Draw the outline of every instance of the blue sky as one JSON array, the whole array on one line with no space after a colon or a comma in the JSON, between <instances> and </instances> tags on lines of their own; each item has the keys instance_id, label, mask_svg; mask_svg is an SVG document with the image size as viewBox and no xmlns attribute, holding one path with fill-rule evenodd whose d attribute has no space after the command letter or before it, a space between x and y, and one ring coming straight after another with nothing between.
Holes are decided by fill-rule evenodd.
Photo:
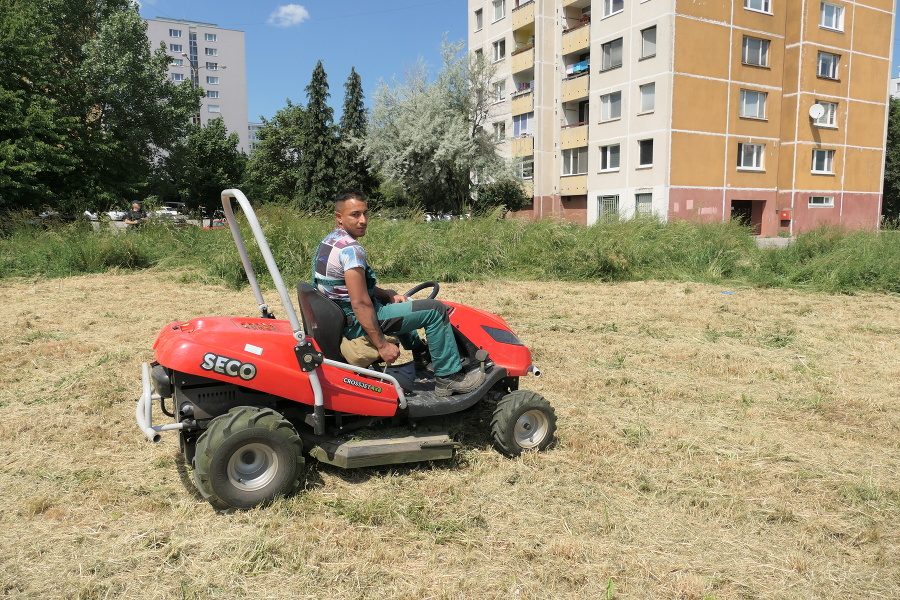
<instances>
[{"instance_id":1,"label":"blue sky","mask_svg":"<svg viewBox=\"0 0 900 600\"><path fill-rule=\"evenodd\" d=\"M467 33L467 3L462 0L347 0L295 0L285 1L255 0L141 0L141 15L146 18L164 17L214 23L220 27L245 31L249 120L254 123L261 116L270 118L290 100L296 104L306 104L305 90L317 61L321 59L327 74L335 120L339 119L344 95L344 85L353 66L360 75L368 104L371 100L380 79L402 78L406 70L421 58L425 60L431 72L436 72L441 66L440 49L445 32L450 41L465 40Z\"/></svg>"}]
</instances>

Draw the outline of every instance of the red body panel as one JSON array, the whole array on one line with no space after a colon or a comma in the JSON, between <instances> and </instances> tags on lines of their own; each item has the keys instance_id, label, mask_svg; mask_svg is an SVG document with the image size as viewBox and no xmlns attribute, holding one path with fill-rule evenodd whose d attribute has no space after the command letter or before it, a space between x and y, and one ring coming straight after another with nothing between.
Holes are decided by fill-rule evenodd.
<instances>
[{"instance_id":1,"label":"red body panel","mask_svg":"<svg viewBox=\"0 0 900 600\"><path fill-rule=\"evenodd\" d=\"M186 322L172 322L161 331L154 345L156 360L162 365L173 370L243 386L312 406L314 399L308 375L300 370L294 350L296 344L288 321L257 318L229 317L202 317ZM326 410L373 416L393 416L398 408L398 395L390 383L362 376L339 368L323 365L318 370ZM445 302L450 309L450 319L453 326L478 348L485 349L494 363L505 368L510 376L524 376L532 364L530 352L526 346L497 342L483 326L512 332L502 318L491 313L456 303Z\"/></svg>"},{"instance_id":2,"label":"red body panel","mask_svg":"<svg viewBox=\"0 0 900 600\"><path fill-rule=\"evenodd\" d=\"M315 403L308 375L300 369L294 350L296 344L288 321L256 318L226 317L203 317L187 322L173 322L161 331L154 345L156 360L164 366L178 371L243 386L309 405ZM354 414L376 416L393 416L398 409L398 395L391 384L332 367L324 365L318 369L326 409ZM347 383L345 379L370 386L366 389Z\"/></svg>"},{"instance_id":3,"label":"red body panel","mask_svg":"<svg viewBox=\"0 0 900 600\"><path fill-rule=\"evenodd\" d=\"M529 367L533 365L530 350L524 345L516 345L501 343L493 339L483 326L513 332L503 319L497 315L483 310L452 302L443 301L450 309L450 321L462 334L478 348L487 350L491 361L507 369L509 376L517 377L526 376Z\"/></svg>"}]
</instances>

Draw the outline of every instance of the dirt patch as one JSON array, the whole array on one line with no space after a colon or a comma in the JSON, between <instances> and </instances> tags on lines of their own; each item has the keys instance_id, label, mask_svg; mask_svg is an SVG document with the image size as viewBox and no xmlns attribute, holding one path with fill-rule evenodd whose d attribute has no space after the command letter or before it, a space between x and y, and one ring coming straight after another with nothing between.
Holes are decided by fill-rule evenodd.
<instances>
[{"instance_id":1,"label":"dirt patch","mask_svg":"<svg viewBox=\"0 0 900 600\"><path fill-rule=\"evenodd\" d=\"M320 465L310 468L306 490L265 509L220 517L194 492L171 433L155 446L133 424L142 361L151 359L155 334L169 322L207 314L257 315L253 295L147 272L0 285L0 411L0 519L2 523L0 591L12 598L287 598L596 599L894 598L900 586L900 410L897 403L898 297L878 295L839 296L655 282L622 284L496 283L444 284L440 296L497 312L530 347L545 376L521 384L550 398L559 416L559 442L553 450L511 461L498 455L475 433L453 462L350 471Z\"/></svg>"}]
</instances>

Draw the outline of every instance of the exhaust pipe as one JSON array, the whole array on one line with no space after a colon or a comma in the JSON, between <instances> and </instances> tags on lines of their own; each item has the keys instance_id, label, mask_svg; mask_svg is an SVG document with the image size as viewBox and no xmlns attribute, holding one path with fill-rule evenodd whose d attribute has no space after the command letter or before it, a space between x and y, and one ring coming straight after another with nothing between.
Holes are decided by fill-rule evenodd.
<instances>
[{"instance_id":1,"label":"exhaust pipe","mask_svg":"<svg viewBox=\"0 0 900 600\"><path fill-rule=\"evenodd\" d=\"M536 366L532 365L530 365L527 370L527 372L531 373L536 377L541 377L542 373Z\"/></svg>"}]
</instances>

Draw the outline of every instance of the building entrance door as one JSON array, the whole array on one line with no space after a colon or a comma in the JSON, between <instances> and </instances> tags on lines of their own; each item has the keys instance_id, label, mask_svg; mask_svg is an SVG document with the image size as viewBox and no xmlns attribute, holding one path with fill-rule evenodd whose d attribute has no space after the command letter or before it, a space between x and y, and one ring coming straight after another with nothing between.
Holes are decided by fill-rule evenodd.
<instances>
[{"instance_id":1,"label":"building entrance door","mask_svg":"<svg viewBox=\"0 0 900 600\"><path fill-rule=\"evenodd\" d=\"M732 200L731 205L731 218L737 220L743 225L750 227L751 231L754 235L760 235L761 231L762 218L765 208L765 201L759 200Z\"/></svg>"}]
</instances>

